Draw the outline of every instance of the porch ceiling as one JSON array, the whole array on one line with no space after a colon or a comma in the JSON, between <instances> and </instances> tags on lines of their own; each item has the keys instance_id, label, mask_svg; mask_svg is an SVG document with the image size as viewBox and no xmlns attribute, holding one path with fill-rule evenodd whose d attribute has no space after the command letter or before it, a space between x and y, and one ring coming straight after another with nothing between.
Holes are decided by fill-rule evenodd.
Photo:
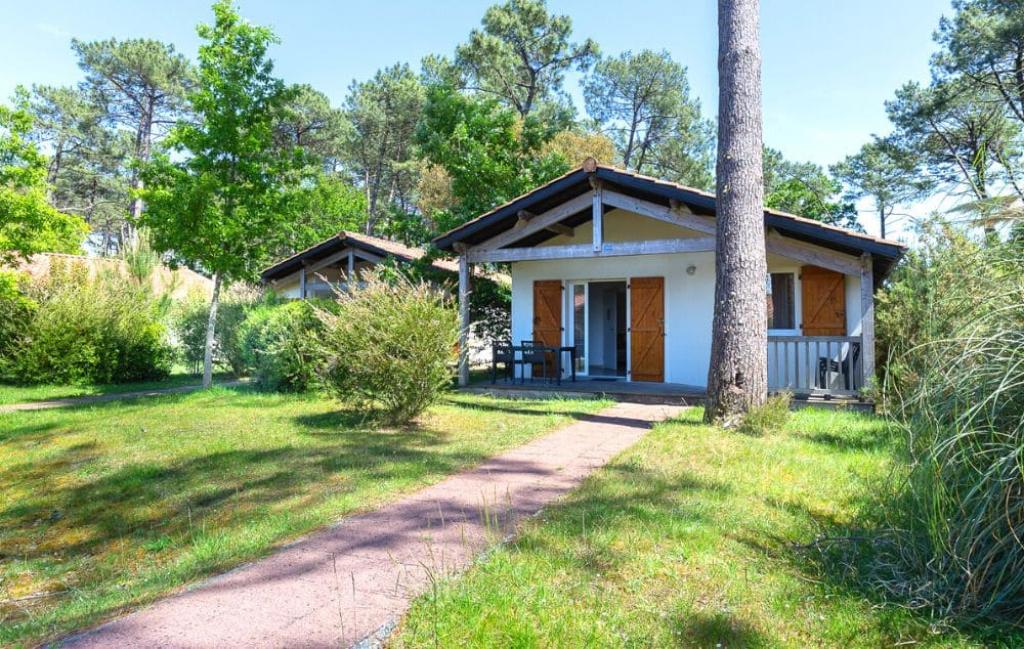
<instances>
[{"instance_id":1,"label":"porch ceiling","mask_svg":"<svg viewBox=\"0 0 1024 649\"><path fill-rule=\"evenodd\" d=\"M473 247L515 227L521 209L538 215L591 190L591 178L600 179L606 188L630 196L666 206L675 201L686 206L695 214L714 217L715 213L715 197L709 193L606 166L596 165L589 161L584 165L435 239L433 243L443 250L453 251L456 242ZM771 210L765 210L765 225L785 237L813 244L852 256L871 253L873 260L875 282L881 282L907 249L902 244L839 228L801 217ZM558 235L550 230L541 230L515 243L517 248L535 246ZM561 223L574 228L593 219L589 208L566 217Z\"/></svg>"}]
</instances>

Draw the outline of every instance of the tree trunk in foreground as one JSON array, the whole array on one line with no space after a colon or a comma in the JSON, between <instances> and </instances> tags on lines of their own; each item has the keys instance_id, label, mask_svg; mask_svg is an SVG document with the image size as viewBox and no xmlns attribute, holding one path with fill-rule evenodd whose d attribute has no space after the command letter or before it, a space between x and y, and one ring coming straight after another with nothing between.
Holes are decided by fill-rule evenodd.
<instances>
[{"instance_id":1,"label":"tree trunk in foreground","mask_svg":"<svg viewBox=\"0 0 1024 649\"><path fill-rule=\"evenodd\" d=\"M219 273L214 273L213 278L213 286L205 340L203 378L202 384L203 388L209 388L212 384L213 350L215 339L216 322L219 303L219 295L221 283L221 277Z\"/></svg>"},{"instance_id":2,"label":"tree trunk in foreground","mask_svg":"<svg viewBox=\"0 0 1024 649\"><path fill-rule=\"evenodd\" d=\"M766 261L763 204L762 131L758 0L719 0L719 83L720 87L716 192L717 197L716 285L706 421L733 426L750 407L764 403L767 396L767 368Z\"/></svg>"}]
</instances>

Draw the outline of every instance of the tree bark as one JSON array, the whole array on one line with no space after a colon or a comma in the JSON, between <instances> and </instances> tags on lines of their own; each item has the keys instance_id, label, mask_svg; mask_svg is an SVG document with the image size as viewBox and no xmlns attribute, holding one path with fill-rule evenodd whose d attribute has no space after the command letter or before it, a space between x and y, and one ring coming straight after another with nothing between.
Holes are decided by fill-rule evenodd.
<instances>
[{"instance_id":1,"label":"tree bark","mask_svg":"<svg viewBox=\"0 0 1024 649\"><path fill-rule=\"evenodd\" d=\"M767 371L766 262L763 205L762 131L758 0L719 0L719 114L716 192L717 197L716 278L711 357L708 380L706 421L733 426L750 407L764 403L767 397Z\"/></svg>"},{"instance_id":2,"label":"tree bark","mask_svg":"<svg viewBox=\"0 0 1024 649\"><path fill-rule=\"evenodd\" d=\"M202 385L204 389L212 386L213 349L215 340L216 322L219 303L219 294L221 286L221 276L218 272L213 274L213 286L208 319L204 352L204 359L203 378Z\"/></svg>"}]
</instances>

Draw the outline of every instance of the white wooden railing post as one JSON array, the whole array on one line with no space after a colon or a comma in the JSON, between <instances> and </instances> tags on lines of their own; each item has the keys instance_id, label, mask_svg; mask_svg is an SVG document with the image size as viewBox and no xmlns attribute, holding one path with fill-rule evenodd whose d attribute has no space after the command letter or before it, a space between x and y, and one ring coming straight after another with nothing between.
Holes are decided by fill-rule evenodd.
<instances>
[{"instance_id":1,"label":"white wooden railing post","mask_svg":"<svg viewBox=\"0 0 1024 649\"><path fill-rule=\"evenodd\" d=\"M866 253L861 258L861 275L860 280L861 288L860 292L862 324L862 348L861 352L863 373L863 381L865 385L873 380L875 372L875 340L874 311L873 262L870 254Z\"/></svg>"}]
</instances>

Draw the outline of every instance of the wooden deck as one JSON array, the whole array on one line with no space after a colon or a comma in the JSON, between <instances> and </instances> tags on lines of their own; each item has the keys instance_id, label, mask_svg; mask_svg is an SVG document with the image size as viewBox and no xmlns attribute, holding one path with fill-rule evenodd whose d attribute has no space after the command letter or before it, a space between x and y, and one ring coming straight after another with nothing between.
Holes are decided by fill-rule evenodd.
<instances>
[{"instance_id":1,"label":"wooden deck","mask_svg":"<svg viewBox=\"0 0 1024 649\"><path fill-rule=\"evenodd\" d=\"M630 382L619 380L590 380L582 378L576 381L563 380L560 385L542 380L511 383L500 381L493 384L489 382L477 382L461 389L464 391L513 398L608 398L618 401L640 403L697 405L705 398L704 388L670 383Z\"/></svg>"},{"instance_id":2,"label":"wooden deck","mask_svg":"<svg viewBox=\"0 0 1024 649\"><path fill-rule=\"evenodd\" d=\"M576 381L563 380L560 385L542 380L510 383L501 380L493 384L488 381L478 381L458 390L465 392L509 398L533 399L550 398L606 398L622 402L677 405L701 405L707 396L704 387L673 383L631 382L620 380L594 380L582 378ZM848 408L870 412L874 411L874 403L846 397L831 398L796 396L793 400L793 407Z\"/></svg>"}]
</instances>

